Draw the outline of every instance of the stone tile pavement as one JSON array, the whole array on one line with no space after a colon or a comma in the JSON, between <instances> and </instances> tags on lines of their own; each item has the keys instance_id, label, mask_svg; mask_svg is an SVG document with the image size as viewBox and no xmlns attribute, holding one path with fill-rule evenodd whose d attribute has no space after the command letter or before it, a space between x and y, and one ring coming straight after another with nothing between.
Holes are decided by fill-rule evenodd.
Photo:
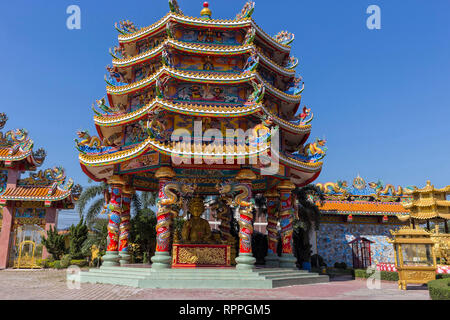
<instances>
[{"instance_id":1,"label":"stone tile pavement","mask_svg":"<svg viewBox=\"0 0 450 320\"><path fill-rule=\"evenodd\" d=\"M379 289L367 289L366 280L352 280L348 278L336 279L330 283L295 286L272 289L143 289L112 285L80 283L80 289L70 289L66 286L66 270L18 270L9 269L0 271L0 300L14 300L18 299L31 300L39 299L62 300L156 300L253 300L264 300L273 299L277 300L316 299L362 300L430 300L426 286L409 286L407 291L398 290L396 283L382 281Z\"/></svg>"}]
</instances>

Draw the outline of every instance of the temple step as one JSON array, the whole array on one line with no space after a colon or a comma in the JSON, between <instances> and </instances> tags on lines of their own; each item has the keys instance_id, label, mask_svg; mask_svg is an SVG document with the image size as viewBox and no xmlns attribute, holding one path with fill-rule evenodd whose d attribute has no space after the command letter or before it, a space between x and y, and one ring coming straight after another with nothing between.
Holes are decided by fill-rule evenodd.
<instances>
[{"instance_id":1,"label":"temple step","mask_svg":"<svg viewBox=\"0 0 450 320\"><path fill-rule=\"evenodd\" d=\"M301 270L277 268L272 269L266 268L258 268L248 271L238 270L234 268L226 269L199 268L197 269L173 269L153 270L149 268L117 267L102 267L98 269L92 269L87 272L81 272L81 282L102 283L131 286L142 288L239 288L272 288L295 285L325 282L329 281L328 276L323 276L316 273L310 273L305 270Z\"/></svg>"}]
</instances>

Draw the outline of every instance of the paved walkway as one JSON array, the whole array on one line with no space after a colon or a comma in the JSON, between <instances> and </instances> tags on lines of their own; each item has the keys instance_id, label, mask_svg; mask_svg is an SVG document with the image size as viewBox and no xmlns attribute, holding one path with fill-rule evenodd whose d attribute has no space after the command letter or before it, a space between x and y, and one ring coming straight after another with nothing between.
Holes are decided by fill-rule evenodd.
<instances>
[{"instance_id":1,"label":"paved walkway","mask_svg":"<svg viewBox=\"0 0 450 320\"><path fill-rule=\"evenodd\" d=\"M278 300L313 299L328 299L351 300L361 299L368 300L430 300L426 286L409 286L407 291L398 290L397 283L381 281L379 289L369 289L365 280L352 280L348 278L340 278L329 283L295 286L272 289L141 289L121 286L101 284L80 284L80 289L69 289L66 282L66 270L17 270L9 269L0 271L0 299L23 299L27 300L40 299L71 300L117 300L121 299L144 300L170 300L174 299L181 300L248 300L252 299L261 300L274 299Z\"/></svg>"}]
</instances>

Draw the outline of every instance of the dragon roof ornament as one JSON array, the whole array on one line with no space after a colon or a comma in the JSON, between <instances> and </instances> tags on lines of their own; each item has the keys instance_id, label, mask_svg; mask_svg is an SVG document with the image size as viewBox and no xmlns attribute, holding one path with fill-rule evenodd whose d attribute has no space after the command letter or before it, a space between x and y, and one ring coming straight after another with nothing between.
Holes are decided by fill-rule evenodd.
<instances>
[{"instance_id":1,"label":"dragon roof ornament","mask_svg":"<svg viewBox=\"0 0 450 320\"><path fill-rule=\"evenodd\" d=\"M253 1L247 1L242 9L236 16L236 20L239 20L249 18L252 16L255 8L255 2Z\"/></svg>"},{"instance_id":2,"label":"dragon roof ornament","mask_svg":"<svg viewBox=\"0 0 450 320\"><path fill-rule=\"evenodd\" d=\"M119 26L116 22L115 25L115 29L120 33L123 35L130 34L132 34L140 30L138 27L136 27L134 23L128 20L124 20L119 22Z\"/></svg>"},{"instance_id":3,"label":"dragon roof ornament","mask_svg":"<svg viewBox=\"0 0 450 320\"><path fill-rule=\"evenodd\" d=\"M278 34L273 37L275 41L276 41L281 44L285 45L289 45L294 41L295 37L295 35L294 34L287 31L280 31Z\"/></svg>"},{"instance_id":4,"label":"dragon roof ornament","mask_svg":"<svg viewBox=\"0 0 450 320\"><path fill-rule=\"evenodd\" d=\"M338 199L343 200L347 199L354 200L372 200L379 201L396 202L402 200L406 195L404 191L410 189L410 187L404 188L400 186L396 188L391 184L385 184L380 180L367 183L363 178L358 175L358 176L354 178L351 185L344 181L339 180L335 183L331 182L323 183L317 183L316 186L320 188L329 199Z\"/></svg>"},{"instance_id":5,"label":"dragon roof ornament","mask_svg":"<svg viewBox=\"0 0 450 320\"><path fill-rule=\"evenodd\" d=\"M63 167L55 167L44 170L41 170L36 173L30 173L28 178L21 179L18 181L18 185L28 185L32 186L47 185L52 184L56 181L59 185L63 184L66 178L65 171Z\"/></svg>"},{"instance_id":6,"label":"dragon roof ornament","mask_svg":"<svg viewBox=\"0 0 450 320\"><path fill-rule=\"evenodd\" d=\"M169 0L168 3L169 3L170 11L176 14L183 15L183 13L180 8L177 0Z\"/></svg>"},{"instance_id":7,"label":"dragon roof ornament","mask_svg":"<svg viewBox=\"0 0 450 320\"><path fill-rule=\"evenodd\" d=\"M7 120L8 122L8 118L6 114L6 113L0 113L0 130L2 130L6 124Z\"/></svg>"}]
</instances>

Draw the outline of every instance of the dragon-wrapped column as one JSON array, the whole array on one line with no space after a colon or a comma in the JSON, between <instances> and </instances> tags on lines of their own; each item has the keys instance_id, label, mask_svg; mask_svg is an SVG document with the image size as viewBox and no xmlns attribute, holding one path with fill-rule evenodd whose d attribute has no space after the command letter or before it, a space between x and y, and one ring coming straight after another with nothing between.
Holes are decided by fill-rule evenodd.
<instances>
[{"instance_id":1,"label":"dragon-wrapped column","mask_svg":"<svg viewBox=\"0 0 450 320\"><path fill-rule=\"evenodd\" d=\"M157 223L156 227L157 237L157 241L155 254L151 259L153 269L165 269L171 267L170 244L171 232L172 214L170 208L169 209L170 204L164 190L166 184L177 174L169 167L161 167L155 172L155 176L159 181L159 190L157 208L158 206L157 217Z\"/></svg>"},{"instance_id":2,"label":"dragon-wrapped column","mask_svg":"<svg viewBox=\"0 0 450 320\"><path fill-rule=\"evenodd\" d=\"M239 234L240 241L239 250L239 255L236 259L237 264L235 268L243 270L249 270L253 269L256 260L253 256L252 251L252 246L251 242L253 231L253 212L252 214L253 206L251 202L252 194L252 180L256 179L256 175L249 169L242 169L235 178L240 183L235 187L237 191L241 191L236 196L234 201L239 207L239 225L240 229Z\"/></svg>"},{"instance_id":3,"label":"dragon-wrapped column","mask_svg":"<svg viewBox=\"0 0 450 320\"><path fill-rule=\"evenodd\" d=\"M107 229L108 229L107 247L106 254L102 258L103 262L103 266L119 266L119 235L120 217L122 209L122 190L125 182L121 176L117 176L115 175L108 179L108 184L110 188L110 192L105 192L105 203L108 213L109 220Z\"/></svg>"},{"instance_id":4,"label":"dragon-wrapped column","mask_svg":"<svg viewBox=\"0 0 450 320\"><path fill-rule=\"evenodd\" d=\"M266 199L267 207L267 223L268 245L268 254L265 258L266 266L273 267L279 267L279 258L277 254L278 236L277 223L278 225L279 203L279 193L274 190L270 190L272 191L267 191L264 195Z\"/></svg>"},{"instance_id":5,"label":"dragon-wrapped column","mask_svg":"<svg viewBox=\"0 0 450 320\"><path fill-rule=\"evenodd\" d=\"M292 239L293 233L294 211L292 192L295 188L295 186L292 182L288 180L284 180L279 184L277 188L280 194L280 224L281 228L282 250L282 255L279 260L280 262L280 267L287 268L296 268L296 259L293 253L293 244Z\"/></svg>"},{"instance_id":6,"label":"dragon-wrapped column","mask_svg":"<svg viewBox=\"0 0 450 320\"><path fill-rule=\"evenodd\" d=\"M131 257L128 252L128 247L129 243L128 243L130 223L130 212L131 200L134 193L134 189L129 185L125 185L122 190L122 197L121 210L119 232L120 230L119 239L119 247L120 265L124 265L129 263Z\"/></svg>"}]
</instances>

